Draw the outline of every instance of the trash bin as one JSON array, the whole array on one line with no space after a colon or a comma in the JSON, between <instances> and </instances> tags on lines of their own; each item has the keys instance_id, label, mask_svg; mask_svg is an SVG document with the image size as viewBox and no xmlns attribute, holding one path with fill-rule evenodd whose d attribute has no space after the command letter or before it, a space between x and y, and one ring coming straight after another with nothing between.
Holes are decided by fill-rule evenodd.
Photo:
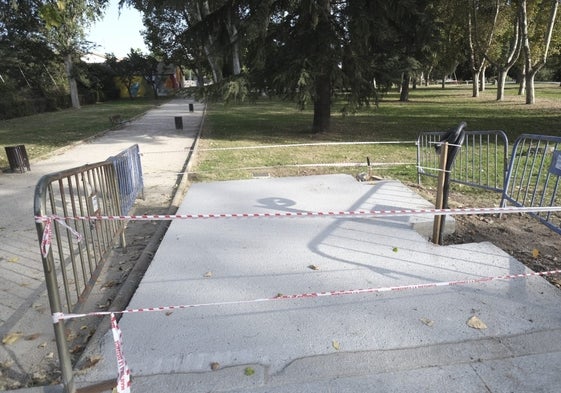
<instances>
[{"instance_id":1,"label":"trash bin","mask_svg":"<svg viewBox=\"0 0 561 393\"><path fill-rule=\"evenodd\" d=\"M29 171L31 170L28 156L26 150L25 145L19 145L15 146L9 146L5 147L5 149L10 168L14 172L18 172L23 173L27 170Z\"/></svg>"},{"instance_id":2,"label":"trash bin","mask_svg":"<svg viewBox=\"0 0 561 393\"><path fill-rule=\"evenodd\" d=\"M175 119L175 128L178 130L183 129L183 125L182 118L181 116L176 116Z\"/></svg>"},{"instance_id":3,"label":"trash bin","mask_svg":"<svg viewBox=\"0 0 561 393\"><path fill-rule=\"evenodd\" d=\"M189 103L189 112L194 112L194 105L193 103Z\"/></svg>"}]
</instances>

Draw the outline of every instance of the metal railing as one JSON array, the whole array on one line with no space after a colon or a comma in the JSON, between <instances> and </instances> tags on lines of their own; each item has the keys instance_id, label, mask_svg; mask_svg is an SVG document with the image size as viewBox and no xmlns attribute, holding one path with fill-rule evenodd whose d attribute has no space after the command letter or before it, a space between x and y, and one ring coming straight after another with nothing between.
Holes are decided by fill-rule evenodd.
<instances>
[{"instance_id":1,"label":"metal railing","mask_svg":"<svg viewBox=\"0 0 561 393\"><path fill-rule=\"evenodd\" d=\"M561 206L561 198L559 194L561 171L561 137L552 136L523 134L515 141L507 176L507 182L504 188L501 204L502 207L509 203L515 206L534 207L546 207ZM561 214L557 212L540 213L528 213L556 232L561 234Z\"/></svg>"},{"instance_id":2,"label":"metal railing","mask_svg":"<svg viewBox=\"0 0 561 393\"><path fill-rule=\"evenodd\" d=\"M119 186L119 190L121 205L121 214L126 215L132 208L136 199L140 195L144 199L143 188L144 188L139 146L136 144L116 155L108 158L113 164L117 173L117 178Z\"/></svg>"},{"instance_id":3,"label":"metal railing","mask_svg":"<svg viewBox=\"0 0 561 393\"><path fill-rule=\"evenodd\" d=\"M497 130L488 131L466 131L464 140L451 170L450 181L497 192L503 192L508 164L508 139L504 131ZM438 178L439 156L435 149L435 147L447 132L421 132L417 139L417 169L418 183L421 184L422 176Z\"/></svg>"},{"instance_id":4,"label":"metal railing","mask_svg":"<svg viewBox=\"0 0 561 393\"><path fill-rule=\"evenodd\" d=\"M111 251L119 240L124 250L125 244L124 231L127 223L121 220L83 219L76 219L73 217L117 216L125 214L131 209L137 195L142 191L143 183L138 146L136 145L103 162L83 166L43 176L35 188L34 207L36 225L42 252L42 260L51 311L52 315L80 312L85 300L93 288ZM70 355L64 331L64 322L59 320L54 323L55 336L61 367L63 382L66 393L75 393L75 388ZM82 239L75 240L78 233Z\"/></svg>"}]
</instances>

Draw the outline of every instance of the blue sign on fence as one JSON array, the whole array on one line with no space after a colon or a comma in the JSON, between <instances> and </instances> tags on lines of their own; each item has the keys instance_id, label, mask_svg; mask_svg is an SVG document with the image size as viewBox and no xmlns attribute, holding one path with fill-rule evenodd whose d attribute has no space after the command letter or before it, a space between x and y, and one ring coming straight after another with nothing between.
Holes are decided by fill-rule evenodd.
<instances>
[{"instance_id":1,"label":"blue sign on fence","mask_svg":"<svg viewBox=\"0 0 561 393\"><path fill-rule=\"evenodd\" d=\"M561 176L561 150L554 150L552 160L549 171L553 174L559 176Z\"/></svg>"}]
</instances>

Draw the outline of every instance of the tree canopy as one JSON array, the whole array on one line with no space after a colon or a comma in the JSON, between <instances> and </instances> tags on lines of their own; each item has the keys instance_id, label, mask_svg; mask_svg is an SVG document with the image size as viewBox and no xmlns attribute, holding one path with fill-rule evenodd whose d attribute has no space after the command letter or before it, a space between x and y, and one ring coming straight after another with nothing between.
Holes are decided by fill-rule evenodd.
<instances>
[{"instance_id":1,"label":"tree canopy","mask_svg":"<svg viewBox=\"0 0 561 393\"><path fill-rule=\"evenodd\" d=\"M378 96L391 88L399 88L401 101L408 101L410 89L418 83L438 79L444 81L460 67L468 71L462 77L472 81L474 98L484 86L486 74L491 72L498 82L497 99L502 99L505 80L512 69L517 71L517 80L526 82L526 103L533 103L533 79L551 57L557 58L561 50L561 35L558 12L559 0L197 0L120 0L120 6L133 7L142 12L145 27L144 38L151 51L151 60L132 51L127 61L140 70L136 72L148 81L156 58L191 70L196 76L199 86L205 86L205 93L225 99L239 99L252 94L276 95L295 100L301 108L310 107L314 110L312 128L316 133L329 130L333 96L338 94L346 98L345 112L352 112L362 106L378 103ZM87 46L83 30L103 14L107 0L11 0L0 3L0 53L5 61L0 67L0 83L28 87L41 83L29 79L47 75L52 85L65 85L74 93L77 72L74 66ZM60 81L61 72L66 75L67 81Z\"/></svg>"}]
</instances>

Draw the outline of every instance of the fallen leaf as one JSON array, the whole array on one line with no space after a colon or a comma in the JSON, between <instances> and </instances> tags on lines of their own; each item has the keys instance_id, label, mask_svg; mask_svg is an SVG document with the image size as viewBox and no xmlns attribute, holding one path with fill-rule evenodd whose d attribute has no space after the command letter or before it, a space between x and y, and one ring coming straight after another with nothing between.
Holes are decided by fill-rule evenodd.
<instances>
[{"instance_id":1,"label":"fallen leaf","mask_svg":"<svg viewBox=\"0 0 561 393\"><path fill-rule=\"evenodd\" d=\"M8 259L8 262L13 263L17 263L19 260L19 258L17 257L12 257Z\"/></svg>"},{"instance_id":2,"label":"fallen leaf","mask_svg":"<svg viewBox=\"0 0 561 393\"><path fill-rule=\"evenodd\" d=\"M532 251L532 255L535 259L539 257L540 255L540 251L537 249L535 247Z\"/></svg>"},{"instance_id":3,"label":"fallen leaf","mask_svg":"<svg viewBox=\"0 0 561 393\"><path fill-rule=\"evenodd\" d=\"M85 363L82 368L83 369L91 368L92 367L96 365L102 358L102 356L96 355L95 356L89 357L87 358Z\"/></svg>"},{"instance_id":4,"label":"fallen leaf","mask_svg":"<svg viewBox=\"0 0 561 393\"><path fill-rule=\"evenodd\" d=\"M253 375L255 372L255 370L254 369L250 367L246 367L244 370L244 375L249 376Z\"/></svg>"},{"instance_id":5,"label":"fallen leaf","mask_svg":"<svg viewBox=\"0 0 561 393\"><path fill-rule=\"evenodd\" d=\"M203 276L203 277L208 278L212 277L213 273L210 271L206 272Z\"/></svg>"},{"instance_id":6,"label":"fallen leaf","mask_svg":"<svg viewBox=\"0 0 561 393\"><path fill-rule=\"evenodd\" d=\"M82 351L83 347L84 346L79 345L75 345L73 348L69 349L69 352L72 354L78 353Z\"/></svg>"},{"instance_id":7,"label":"fallen leaf","mask_svg":"<svg viewBox=\"0 0 561 393\"><path fill-rule=\"evenodd\" d=\"M101 288L111 288L117 285L118 283L118 282L114 280L109 280L111 281L108 281L101 286Z\"/></svg>"},{"instance_id":8,"label":"fallen leaf","mask_svg":"<svg viewBox=\"0 0 561 393\"><path fill-rule=\"evenodd\" d=\"M398 252L398 248L397 247L393 247L392 251L396 253Z\"/></svg>"},{"instance_id":9,"label":"fallen leaf","mask_svg":"<svg viewBox=\"0 0 561 393\"><path fill-rule=\"evenodd\" d=\"M54 358L54 354L55 353L51 352L49 353L44 357L47 359L52 359Z\"/></svg>"},{"instance_id":10,"label":"fallen leaf","mask_svg":"<svg viewBox=\"0 0 561 393\"><path fill-rule=\"evenodd\" d=\"M170 316L174 313L171 311L169 311L165 313L166 316Z\"/></svg>"},{"instance_id":11,"label":"fallen leaf","mask_svg":"<svg viewBox=\"0 0 561 393\"><path fill-rule=\"evenodd\" d=\"M312 265L308 265L308 268L312 270L319 270L319 267L316 265L310 264Z\"/></svg>"},{"instance_id":12,"label":"fallen leaf","mask_svg":"<svg viewBox=\"0 0 561 393\"><path fill-rule=\"evenodd\" d=\"M18 332L14 332L16 333L10 333L3 337L5 338L2 339L2 343L6 345L8 345L12 344L16 342L22 337L22 333Z\"/></svg>"},{"instance_id":13,"label":"fallen leaf","mask_svg":"<svg viewBox=\"0 0 561 393\"><path fill-rule=\"evenodd\" d=\"M211 370L213 370L214 371L219 369L220 368L220 364L217 362L213 362L210 364Z\"/></svg>"},{"instance_id":14,"label":"fallen leaf","mask_svg":"<svg viewBox=\"0 0 561 393\"><path fill-rule=\"evenodd\" d=\"M335 350L339 350L340 349L340 345L339 341L335 340L332 341L332 346Z\"/></svg>"},{"instance_id":15,"label":"fallen leaf","mask_svg":"<svg viewBox=\"0 0 561 393\"><path fill-rule=\"evenodd\" d=\"M473 316L468 319L467 324L469 327L482 330L483 329L487 329L487 325L476 316Z\"/></svg>"},{"instance_id":16,"label":"fallen leaf","mask_svg":"<svg viewBox=\"0 0 561 393\"><path fill-rule=\"evenodd\" d=\"M424 318L420 318L420 321L427 326L432 327L434 325L434 321L431 320L427 318L422 317Z\"/></svg>"},{"instance_id":17,"label":"fallen leaf","mask_svg":"<svg viewBox=\"0 0 561 393\"><path fill-rule=\"evenodd\" d=\"M36 347L38 348L45 348L47 346L47 342L43 342Z\"/></svg>"},{"instance_id":18,"label":"fallen leaf","mask_svg":"<svg viewBox=\"0 0 561 393\"><path fill-rule=\"evenodd\" d=\"M27 341L31 341L35 340L40 337L40 333L36 333L29 335L25 336L24 340Z\"/></svg>"}]
</instances>

